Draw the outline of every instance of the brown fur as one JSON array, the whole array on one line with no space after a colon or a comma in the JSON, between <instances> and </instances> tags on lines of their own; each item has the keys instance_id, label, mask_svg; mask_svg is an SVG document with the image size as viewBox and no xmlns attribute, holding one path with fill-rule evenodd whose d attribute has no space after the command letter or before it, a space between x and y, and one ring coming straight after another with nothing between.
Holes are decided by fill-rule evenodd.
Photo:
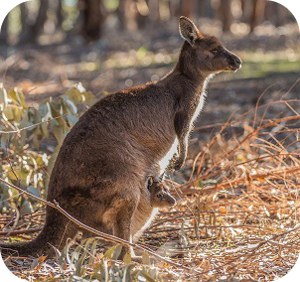
<instances>
[{"instance_id":1,"label":"brown fur","mask_svg":"<svg viewBox=\"0 0 300 282\"><path fill-rule=\"evenodd\" d=\"M201 34L189 19L182 17L180 21L180 31L185 41L181 50L178 62L174 69L160 81L125 89L101 99L82 116L66 137L60 150L50 178L48 197L49 201L57 200L61 206L77 219L92 227L130 241L133 237L138 238L138 234L156 211L151 205L149 191L145 187L146 177L153 166L160 164L164 170L176 147L176 140L178 140L178 158L174 165L174 169L180 169L184 163L187 152L188 137L195 119L203 106L205 86L210 75L225 70L235 71L240 67L241 63L238 57L226 50L216 38ZM2 249L8 248L16 251L21 255L51 254L50 244L60 249L64 246L68 237L74 237L79 228L68 221L64 216L54 209L46 207L46 224L38 237L29 243L2 245ZM83 232L85 236L92 235ZM124 249L122 255L128 250Z\"/></svg>"},{"instance_id":2,"label":"brown fur","mask_svg":"<svg viewBox=\"0 0 300 282\"><path fill-rule=\"evenodd\" d=\"M170 194L169 189L163 181L154 179L155 178L150 177L148 180L148 188L150 192L150 203L153 208L157 208L170 207L175 205L176 201L174 197Z\"/></svg>"}]
</instances>

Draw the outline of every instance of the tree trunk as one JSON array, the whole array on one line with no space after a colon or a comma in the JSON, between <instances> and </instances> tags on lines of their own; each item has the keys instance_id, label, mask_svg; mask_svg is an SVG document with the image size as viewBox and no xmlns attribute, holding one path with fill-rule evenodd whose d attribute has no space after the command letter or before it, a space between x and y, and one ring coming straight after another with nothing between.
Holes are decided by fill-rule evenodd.
<instances>
[{"instance_id":1,"label":"tree trunk","mask_svg":"<svg viewBox=\"0 0 300 282\"><path fill-rule=\"evenodd\" d=\"M191 17L192 6L194 1L192 0L181 0L181 15L189 18Z\"/></svg>"},{"instance_id":2,"label":"tree trunk","mask_svg":"<svg viewBox=\"0 0 300 282\"><path fill-rule=\"evenodd\" d=\"M148 4L146 0L135 0L136 2L136 6L137 10L136 19L138 27L138 29L142 29L143 28L147 25L148 21L149 13L149 9Z\"/></svg>"},{"instance_id":3,"label":"tree trunk","mask_svg":"<svg viewBox=\"0 0 300 282\"><path fill-rule=\"evenodd\" d=\"M46 22L47 18L47 12L49 5L49 0L40 0L40 5L36 19L34 23L34 24L31 25L29 29L29 40L33 42L36 42L38 37L43 30L45 22Z\"/></svg>"},{"instance_id":4,"label":"tree trunk","mask_svg":"<svg viewBox=\"0 0 300 282\"><path fill-rule=\"evenodd\" d=\"M119 5L117 13L118 13L118 17L120 22L120 27L122 30L126 30L133 31L137 30L137 14L136 1L134 0L122 0Z\"/></svg>"},{"instance_id":5,"label":"tree trunk","mask_svg":"<svg viewBox=\"0 0 300 282\"><path fill-rule=\"evenodd\" d=\"M205 16L210 18L214 18L214 11L212 7L211 1L206 1L205 9L206 13L205 11Z\"/></svg>"},{"instance_id":6,"label":"tree trunk","mask_svg":"<svg viewBox=\"0 0 300 282\"><path fill-rule=\"evenodd\" d=\"M101 36L102 25L104 21L104 16L101 9L101 1L103 0L81 0L80 2L80 6L83 18L81 29L81 33L84 38L88 41L93 41L98 40Z\"/></svg>"},{"instance_id":7,"label":"tree trunk","mask_svg":"<svg viewBox=\"0 0 300 282\"><path fill-rule=\"evenodd\" d=\"M179 18L177 17L181 16L180 5L180 0L169 0L169 4L170 14L171 19L174 18Z\"/></svg>"},{"instance_id":8,"label":"tree trunk","mask_svg":"<svg viewBox=\"0 0 300 282\"><path fill-rule=\"evenodd\" d=\"M26 2L21 4L20 5L21 21L21 32L23 33L27 33L28 31L28 22L27 24L28 11L26 6Z\"/></svg>"},{"instance_id":9,"label":"tree trunk","mask_svg":"<svg viewBox=\"0 0 300 282\"><path fill-rule=\"evenodd\" d=\"M278 3L276 3L278 6L278 20L276 24L278 25L276 26L280 26L283 25L287 23L289 19L289 17L291 14L289 10L284 6Z\"/></svg>"},{"instance_id":10,"label":"tree trunk","mask_svg":"<svg viewBox=\"0 0 300 282\"><path fill-rule=\"evenodd\" d=\"M277 3L269 1L266 4L265 12L265 16L266 20L269 20L273 25L277 26L277 27L286 23L289 15L289 11L283 6L278 3Z\"/></svg>"},{"instance_id":11,"label":"tree trunk","mask_svg":"<svg viewBox=\"0 0 300 282\"><path fill-rule=\"evenodd\" d=\"M20 4L21 22L21 32L19 38L19 44L28 42L29 38L29 31L30 29L27 20L28 16L28 12L27 8L26 3L22 3L23 4Z\"/></svg>"},{"instance_id":12,"label":"tree trunk","mask_svg":"<svg viewBox=\"0 0 300 282\"><path fill-rule=\"evenodd\" d=\"M6 44L4 45L8 44L8 17L9 13L5 18L2 24L1 28L0 39L0 43L2 44Z\"/></svg>"},{"instance_id":13,"label":"tree trunk","mask_svg":"<svg viewBox=\"0 0 300 282\"><path fill-rule=\"evenodd\" d=\"M241 4L242 14L241 21L242 21L246 23L250 23L250 21L253 9L253 0L241 0Z\"/></svg>"},{"instance_id":14,"label":"tree trunk","mask_svg":"<svg viewBox=\"0 0 300 282\"><path fill-rule=\"evenodd\" d=\"M253 32L254 28L261 23L264 15L266 1L264 0L253 0L253 10L250 25L250 32ZM277 2L276 4L278 5Z\"/></svg>"},{"instance_id":15,"label":"tree trunk","mask_svg":"<svg viewBox=\"0 0 300 282\"><path fill-rule=\"evenodd\" d=\"M159 6L159 0L148 0L149 14L149 18L152 23L158 23L160 21Z\"/></svg>"},{"instance_id":16,"label":"tree trunk","mask_svg":"<svg viewBox=\"0 0 300 282\"><path fill-rule=\"evenodd\" d=\"M199 18L202 17L207 17L212 18L213 16L213 10L211 5L211 1L205 0L198 0L194 2L195 6L195 12L196 10L195 16Z\"/></svg>"},{"instance_id":17,"label":"tree trunk","mask_svg":"<svg viewBox=\"0 0 300 282\"><path fill-rule=\"evenodd\" d=\"M62 25L64 18L62 3L62 0L57 0L56 13L56 28L57 30L61 30L62 29Z\"/></svg>"},{"instance_id":18,"label":"tree trunk","mask_svg":"<svg viewBox=\"0 0 300 282\"><path fill-rule=\"evenodd\" d=\"M219 6L220 12L221 20L223 24L223 31L226 32L230 31L231 23L232 25L233 18L231 10L231 0L220 0L220 8Z\"/></svg>"}]
</instances>

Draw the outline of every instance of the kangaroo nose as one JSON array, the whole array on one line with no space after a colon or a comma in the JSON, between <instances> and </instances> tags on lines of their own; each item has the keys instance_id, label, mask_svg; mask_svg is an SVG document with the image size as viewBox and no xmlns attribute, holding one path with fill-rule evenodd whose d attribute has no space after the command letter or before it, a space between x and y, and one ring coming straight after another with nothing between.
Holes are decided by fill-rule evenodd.
<instances>
[{"instance_id":1,"label":"kangaroo nose","mask_svg":"<svg viewBox=\"0 0 300 282\"><path fill-rule=\"evenodd\" d=\"M242 63L241 59L237 57L234 59L234 60L236 64L241 65Z\"/></svg>"},{"instance_id":2,"label":"kangaroo nose","mask_svg":"<svg viewBox=\"0 0 300 282\"><path fill-rule=\"evenodd\" d=\"M241 66L242 62L242 60L238 57L235 58L235 63L240 66Z\"/></svg>"},{"instance_id":3,"label":"kangaroo nose","mask_svg":"<svg viewBox=\"0 0 300 282\"><path fill-rule=\"evenodd\" d=\"M233 68L238 69L240 68L242 63L241 59L236 56L232 56L231 58L230 56L229 63Z\"/></svg>"}]
</instances>

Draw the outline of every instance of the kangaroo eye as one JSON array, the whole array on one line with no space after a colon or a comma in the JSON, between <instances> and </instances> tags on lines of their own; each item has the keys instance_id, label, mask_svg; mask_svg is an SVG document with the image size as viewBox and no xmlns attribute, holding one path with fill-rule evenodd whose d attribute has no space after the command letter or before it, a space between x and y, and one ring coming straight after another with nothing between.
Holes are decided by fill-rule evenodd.
<instances>
[{"instance_id":1,"label":"kangaroo eye","mask_svg":"<svg viewBox=\"0 0 300 282\"><path fill-rule=\"evenodd\" d=\"M157 193L157 198L162 198L162 194L160 192L158 195Z\"/></svg>"}]
</instances>

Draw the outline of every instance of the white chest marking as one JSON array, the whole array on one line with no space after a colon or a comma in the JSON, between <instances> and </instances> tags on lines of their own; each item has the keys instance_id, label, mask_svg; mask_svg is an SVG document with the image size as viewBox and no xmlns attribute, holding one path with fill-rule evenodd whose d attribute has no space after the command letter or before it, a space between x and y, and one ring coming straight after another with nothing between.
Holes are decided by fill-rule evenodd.
<instances>
[{"instance_id":1,"label":"white chest marking","mask_svg":"<svg viewBox=\"0 0 300 282\"><path fill-rule=\"evenodd\" d=\"M176 152L177 152L178 141L177 137L172 145L172 146L168 152L159 162L160 167L161 169L161 173L163 173Z\"/></svg>"},{"instance_id":2,"label":"white chest marking","mask_svg":"<svg viewBox=\"0 0 300 282\"><path fill-rule=\"evenodd\" d=\"M192 125L201 112L203 108L205 102L206 94L206 90L208 83L210 80L214 75L212 74L213 75L209 75L204 82L203 85L202 94L201 92L200 100L197 107L195 112L194 113L191 122L192 120Z\"/></svg>"},{"instance_id":3,"label":"white chest marking","mask_svg":"<svg viewBox=\"0 0 300 282\"><path fill-rule=\"evenodd\" d=\"M201 112L203 108L206 96L205 89L201 94L199 103L197 107L195 112L194 113L192 117L191 123L193 124L194 122Z\"/></svg>"}]
</instances>

